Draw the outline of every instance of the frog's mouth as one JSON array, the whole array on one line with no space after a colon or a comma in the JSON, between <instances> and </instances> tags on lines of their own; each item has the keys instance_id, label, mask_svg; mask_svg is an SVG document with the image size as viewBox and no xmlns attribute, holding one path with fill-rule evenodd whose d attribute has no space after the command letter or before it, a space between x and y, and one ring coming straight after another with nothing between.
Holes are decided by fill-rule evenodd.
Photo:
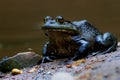
<instances>
[{"instance_id":1,"label":"frog's mouth","mask_svg":"<svg viewBox=\"0 0 120 80\"><path fill-rule=\"evenodd\" d=\"M60 32L74 35L77 34L79 34L79 31L70 27L62 27L64 26L56 27L52 26L54 27L44 26L42 28L43 30L49 32L47 31L52 32Z\"/></svg>"}]
</instances>

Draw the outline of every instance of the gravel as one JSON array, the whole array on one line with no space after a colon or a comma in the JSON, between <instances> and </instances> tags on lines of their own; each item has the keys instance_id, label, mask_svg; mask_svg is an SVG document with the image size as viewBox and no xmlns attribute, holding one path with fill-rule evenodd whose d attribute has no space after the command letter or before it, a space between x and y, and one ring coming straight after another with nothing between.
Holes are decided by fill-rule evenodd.
<instances>
[{"instance_id":1,"label":"gravel","mask_svg":"<svg viewBox=\"0 0 120 80\"><path fill-rule=\"evenodd\" d=\"M69 73L67 74L71 76L70 77L74 78L74 80L120 80L120 65L119 67L120 63L120 43L118 43L118 46L116 51L106 54L102 55L98 55L83 59L82 59L75 61L71 62L71 64L68 64L64 61L66 61L66 59L62 59L56 60L53 62L51 62L45 63L28 68L22 69L23 73L18 75L12 75L10 71L10 73L5 73L7 74L0 73L0 80L51 80L51 77L55 76L57 77L62 76L60 77L65 77L63 76L61 75L63 74L62 72L66 73ZM57 76L57 72L61 72L61 73L62 74L58 76Z\"/></svg>"}]
</instances>

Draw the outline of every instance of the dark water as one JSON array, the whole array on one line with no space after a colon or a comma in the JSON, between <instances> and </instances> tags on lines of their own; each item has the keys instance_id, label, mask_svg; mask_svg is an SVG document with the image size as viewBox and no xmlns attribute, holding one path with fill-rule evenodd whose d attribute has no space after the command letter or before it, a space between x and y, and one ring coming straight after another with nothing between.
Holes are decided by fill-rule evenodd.
<instances>
[{"instance_id":1,"label":"dark water","mask_svg":"<svg viewBox=\"0 0 120 80\"><path fill-rule=\"evenodd\" d=\"M42 21L44 17L44 16L49 15L53 17L60 15L64 16L66 19L71 20L79 20L86 19L92 23L97 27L103 32L109 31L110 32L114 33L118 38L119 41L120 39L120 33L119 29L120 25L120 0L73 0L33 0L1 0L0 3L0 58L2 58L4 56L11 56L19 52L29 51L28 50L28 48L32 48L33 50L34 51L40 54L41 54L43 45L45 43L46 39L46 38L43 33L40 29L40 25L42 25Z\"/></svg>"}]
</instances>

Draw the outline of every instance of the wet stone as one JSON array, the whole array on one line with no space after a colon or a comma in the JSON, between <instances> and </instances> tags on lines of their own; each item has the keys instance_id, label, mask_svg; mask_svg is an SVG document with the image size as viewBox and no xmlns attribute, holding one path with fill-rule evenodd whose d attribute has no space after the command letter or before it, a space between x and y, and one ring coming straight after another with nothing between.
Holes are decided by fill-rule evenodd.
<instances>
[{"instance_id":1,"label":"wet stone","mask_svg":"<svg viewBox=\"0 0 120 80\"><path fill-rule=\"evenodd\" d=\"M23 53L19 53L11 57L6 58L0 61L0 71L5 73L10 71L14 68L21 69L22 68L31 67L37 65L40 59L41 59L40 55L37 54L33 52L21 52Z\"/></svg>"}]
</instances>

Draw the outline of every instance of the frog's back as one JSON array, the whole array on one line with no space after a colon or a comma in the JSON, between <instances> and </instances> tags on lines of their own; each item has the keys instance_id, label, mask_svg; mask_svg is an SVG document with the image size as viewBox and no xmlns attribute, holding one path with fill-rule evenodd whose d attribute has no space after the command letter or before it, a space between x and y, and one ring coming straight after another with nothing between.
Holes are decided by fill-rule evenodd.
<instances>
[{"instance_id":1,"label":"frog's back","mask_svg":"<svg viewBox=\"0 0 120 80\"><path fill-rule=\"evenodd\" d=\"M81 20L83 21L76 21L72 23L75 24L78 29L80 33L81 38L83 38L91 42L94 42L95 37L100 34L102 34L100 31L91 24L86 20Z\"/></svg>"}]
</instances>

